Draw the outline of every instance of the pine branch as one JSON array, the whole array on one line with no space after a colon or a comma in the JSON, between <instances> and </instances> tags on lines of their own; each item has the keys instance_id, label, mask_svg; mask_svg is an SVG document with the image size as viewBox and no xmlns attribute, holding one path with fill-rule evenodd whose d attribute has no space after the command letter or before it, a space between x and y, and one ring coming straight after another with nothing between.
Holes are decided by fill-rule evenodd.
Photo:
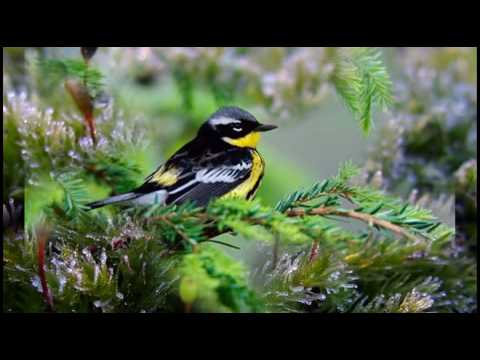
<instances>
[{"instance_id":1,"label":"pine branch","mask_svg":"<svg viewBox=\"0 0 480 360\"><path fill-rule=\"evenodd\" d=\"M14 101L8 98L4 111L8 126L8 142L21 156L6 157L12 175L19 160L28 165L29 185L26 198L47 198L34 209L52 228L48 251L42 261L47 271L39 276L37 242L30 228L23 234L6 234L4 248L5 287L7 311L41 311L45 301L45 284L58 312L143 312L202 311L219 312L274 311L342 312L361 311L415 312L432 311L471 311L476 308L476 262L453 255L452 231L429 212L367 186L356 185L350 180L360 172L351 164L345 164L335 176L288 195L273 208L254 201L218 199L202 209L189 204L173 206L132 207L117 205L91 212L84 212L83 204L94 197L131 190L141 179L144 166L136 158L140 136L113 112L104 112L97 128L98 147L84 137L80 123L55 107L55 116L35 110L38 104L20 98ZM283 111L310 101L320 87L332 80L365 131L370 130L375 110L391 103L390 83L378 51L356 49L339 51L330 80L322 71L332 60L326 51L312 51L320 57L294 50L286 56L280 51L279 70L272 68L268 77L246 82L256 87L265 107ZM211 56L206 67L198 66L196 61L173 62L182 72L176 76L186 109L196 105L197 79L207 78L217 101L225 101L231 89L242 89L242 82L224 85L230 77L225 75L221 59ZM236 248L216 236L230 232L254 243L254 255L243 264L224 253L213 243ZM85 77L66 69L58 71L81 84ZM351 231L349 218L370 225ZM93 104L87 95L84 99L87 107ZM86 85L84 94L90 95L90 88Z\"/></svg>"},{"instance_id":2,"label":"pine branch","mask_svg":"<svg viewBox=\"0 0 480 360\"><path fill-rule=\"evenodd\" d=\"M452 236L453 231L436 220L429 211L403 203L398 199L390 197L375 189L365 186L354 186L347 183L350 178L358 174L358 169L349 163L342 166L337 176L322 182L305 191L295 192L277 205L276 209L283 211L295 210L290 213L306 214L311 211L322 215L335 215L354 218L368 222L373 221L375 225L389 228L398 234L402 234L409 238L413 239L415 234L427 239L444 241ZM341 209L340 198L346 199L358 208L350 210ZM299 206L304 209L294 209ZM407 234L402 229L408 229ZM374 214L376 221L372 218ZM338 214L333 214L336 210Z\"/></svg>"},{"instance_id":3,"label":"pine branch","mask_svg":"<svg viewBox=\"0 0 480 360\"><path fill-rule=\"evenodd\" d=\"M96 138L96 127L93 113L94 107L94 98L99 95L103 87L103 76L100 71L90 66L90 61L98 48L81 47L81 53L84 60L64 59L60 60L56 59L48 59L42 60L37 63L42 78L53 84L63 83L65 88L74 101L84 118L85 124L95 145L97 141Z\"/></svg>"},{"instance_id":4,"label":"pine branch","mask_svg":"<svg viewBox=\"0 0 480 360\"><path fill-rule=\"evenodd\" d=\"M64 192L64 201L62 207L66 215L73 219L80 216L85 216L85 212L88 208L84 205L87 201L88 197L88 194L85 188L84 182L78 173L63 173L58 176L56 180L58 184L60 184Z\"/></svg>"},{"instance_id":5,"label":"pine branch","mask_svg":"<svg viewBox=\"0 0 480 360\"><path fill-rule=\"evenodd\" d=\"M320 183L314 184L311 188L304 191L297 191L293 193L277 203L275 207L276 210L283 212L292 207L299 206L316 198L327 197L327 203L329 202L328 197L332 195L338 195L350 201L352 200L350 195L352 188L347 185L348 180L358 175L360 171L359 167L354 166L352 162L346 162L341 165L338 175L331 179L324 180Z\"/></svg>"},{"instance_id":6,"label":"pine branch","mask_svg":"<svg viewBox=\"0 0 480 360\"><path fill-rule=\"evenodd\" d=\"M104 77L100 71L91 66L83 60L69 59L45 59L37 62L42 77L59 84L64 82L69 79L75 79L83 82L93 97L100 92L104 85L103 82Z\"/></svg>"},{"instance_id":7,"label":"pine branch","mask_svg":"<svg viewBox=\"0 0 480 360\"><path fill-rule=\"evenodd\" d=\"M360 122L364 134L368 134L373 124L372 112L377 105L384 110L388 108L393 102L392 88L392 83L386 68L381 59L381 51L370 48L354 48L352 49L340 49L335 58L335 69L331 79L338 93L341 97L347 107Z\"/></svg>"},{"instance_id":8,"label":"pine branch","mask_svg":"<svg viewBox=\"0 0 480 360\"><path fill-rule=\"evenodd\" d=\"M293 209L287 211L287 216L293 217L297 216L316 215L324 216L331 215L337 216L346 217L359 220L369 224L369 226L376 225L382 227L395 233L402 236L414 241L420 241L416 237L401 227L394 224L390 222L383 220L371 215L350 210L347 211L334 208L324 207L321 207L313 209L306 210L300 209Z\"/></svg>"}]
</instances>

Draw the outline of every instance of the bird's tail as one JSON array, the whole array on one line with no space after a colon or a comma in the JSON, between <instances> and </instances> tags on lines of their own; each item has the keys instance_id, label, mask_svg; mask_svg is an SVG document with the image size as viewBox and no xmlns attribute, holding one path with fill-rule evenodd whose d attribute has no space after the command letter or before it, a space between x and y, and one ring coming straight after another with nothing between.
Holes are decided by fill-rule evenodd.
<instances>
[{"instance_id":1,"label":"bird's tail","mask_svg":"<svg viewBox=\"0 0 480 360\"><path fill-rule=\"evenodd\" d=\"M140 196L138 194L131 192L114 196L101 200L86 204L86 206L90 208L88 209L90 210L101 207L111 204L125 201L132 200Z\"/></svg>"}]
</instances>

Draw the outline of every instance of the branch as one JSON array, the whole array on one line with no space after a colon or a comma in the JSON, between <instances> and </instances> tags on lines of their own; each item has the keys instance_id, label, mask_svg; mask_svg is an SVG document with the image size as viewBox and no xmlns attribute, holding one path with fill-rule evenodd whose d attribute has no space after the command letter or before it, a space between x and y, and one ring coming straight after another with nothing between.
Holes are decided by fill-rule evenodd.
<instances>
[{"instance_id":1,"label":"branch","mask_svg":"<svg viewBox=\"0 0 480 360\"><path fill-rule=\"evenodd\" d=\"M45 272L45 248L47 237L46 231L42 230L38 232L38 256L39 276L41 283L42 291L42 295L49 308L50 311L53 311L53 300L48 288Z\"/></svg>"},{"instance_id":2,"label":"branch","mask_svg":"<svg viewBox=\"0 0 480 360\"><path fill-rule=\"evenodd\" d=\"M229 244L225 242L217 240L206 240L209 242L217 243L225 246L233 248L238 250L241 248L234 245L230 244Z\"/></svg>"},{"instance_id":3,"label":"branch","mask_svg":"<svg viewBox=\"0 0 480 360\"><path fill-rule=\"evenodd\" d=\"M184 232L174 223L167 217L169 216L158 216L157 219L162 221L166 224L172 227L181 238L185 241L189 243L193 246L197 245L196 244L196 242L192 239Z\"/></svg>"},{"instance_id":4,"label":"branch","mask_svg":"<svg viewBox=\"0 0 480 360\"><path fill-rule=\"evenodd\" d=\"M372 215L362 213L351 210L340 210L335 208L327 207L321 207L313 209L307 211L302 209L293 209L286 212L286 216L292 217L310 215L330 215L353 218L367 223L370 225L377 225L409 239L415 241L419 241L418 238L411 234L403 228L385 220L380 219Z\"/></svg>"},{"instance_id":5,"label":"branch","mask_svg":"<svg viewBox=\"0 0 480 360\"><path fill-rule=\"evenodd\" d=\"M64 82L65 88L70 95L74 101L77 107L80 111L84 117L85 124L90 134L93 144L96 144L96 130L95 119L93 115L94 107L92 98L86 86L78 81L70 79Z\"/></svg>"}]
</instances>

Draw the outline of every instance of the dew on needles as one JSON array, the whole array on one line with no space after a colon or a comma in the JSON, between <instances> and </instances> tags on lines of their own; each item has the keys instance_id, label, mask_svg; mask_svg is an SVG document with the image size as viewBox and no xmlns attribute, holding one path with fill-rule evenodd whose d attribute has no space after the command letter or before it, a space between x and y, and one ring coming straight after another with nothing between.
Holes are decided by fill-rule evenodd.
<instances>
[{"instance_id":1,"label":"dew on needles","mask_svg":"<svg viewBox=\"0 0 480 360\"><path fill-rule=\"evenodd\" d=\"M342 312L476 312L476 217L476 98L471 49L208 48L169 48L76 48L76 59L56 58L54 48L42 54L30 48L25 55L24 74L16 74L7 63L4 67L4 263L5 309L10 312ZM257 200L219 199L200 209L193 204L145 207L113 206L89 212L84 205L98 198L119 194L138 186L153 169L193 136L207 114L222 105L239 104L266 118L294 127L311 110L320 111L335 96L345 104L341 109L356 126L355 131L378 137L364 163L340 162L337 175L316 179L307 174L303 186L289 186L300 169L283 163L283 151L272 151L278 159L267 157L267 174L261 189L275 200L268 202L260 193ZM96 132L93 138L85 118L85 108L79 107L63 84L73 79L87 97L81 98L92 112ZM38 270L38 230L48 231L44 280ZM326 156L338 150L318 142L314 156ZM404 52L390 60L396 71L391 72L383 58L389 52ZM54 309L48 309L41 282L46 281ZM337 126L325 119L317 126ZM18 204L24 208L25 220L21 219ZM289 154L297 149L285 143ZM349 136L340 129L337 136ZM456 210L456 224L451 219Z\"/></svg>"}]
</instances>

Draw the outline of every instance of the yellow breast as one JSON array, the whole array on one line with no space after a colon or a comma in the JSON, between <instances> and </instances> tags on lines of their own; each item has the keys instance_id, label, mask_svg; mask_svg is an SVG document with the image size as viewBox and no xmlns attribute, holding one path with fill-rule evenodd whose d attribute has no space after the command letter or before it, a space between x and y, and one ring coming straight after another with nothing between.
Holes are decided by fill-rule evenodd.
<instances>
[{"instance_id":1,"label":"yellow breast","mask_svg":"<svg viewBox=\"0 0 480 360\"><path fill-rule=\"evenodd\" d=\"M263 176L265 164L263 159L257 151L252 149L252 168L251 172L249 176L245 181L229 192L222 196L222 198L237 198L250 199L254 197L260 185Z\"/></svg>"}]
</instances>

